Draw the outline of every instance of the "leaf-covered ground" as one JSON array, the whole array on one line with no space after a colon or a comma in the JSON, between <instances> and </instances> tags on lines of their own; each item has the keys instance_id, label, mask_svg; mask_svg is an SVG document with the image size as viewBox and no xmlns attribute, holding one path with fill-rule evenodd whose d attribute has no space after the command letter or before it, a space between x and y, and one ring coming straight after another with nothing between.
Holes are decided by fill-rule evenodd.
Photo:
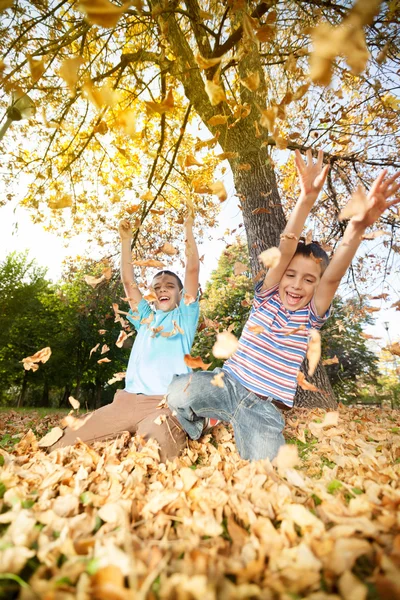
<instances>
[{"instance_id":1,"label":"leaf-covered ground","mask_svg":"<svg viewBox=\"0 0 400 600\"><path fill-rule=\"evenodd\" d=\"M89 447L83 444L48 455L37 448L37 439L60 420L57 415L23 414L11 411L0 413L0 498L0 582L3 598L62 600L139 600L213 600L274 599L351 600L400 598L400 413L386 409L340 407L338 413L298 410L288 415L285 433L288 443L272 466L268 460L249 463L238 456L230 430L221 425L199 442L190 442L183 456L172 463L160 464L156 444L125 435L118 440Z\"/></svg>"}]
</instances>

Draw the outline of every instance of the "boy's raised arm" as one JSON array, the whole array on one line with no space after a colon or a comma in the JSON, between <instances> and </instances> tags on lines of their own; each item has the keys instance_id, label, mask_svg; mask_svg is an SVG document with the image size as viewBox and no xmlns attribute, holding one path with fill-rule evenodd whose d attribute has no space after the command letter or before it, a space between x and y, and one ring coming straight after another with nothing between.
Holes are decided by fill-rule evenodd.
<instances>
[{"instance_id":1,"label":"boy's raised arm","mask_svg":"<svg viewBox=\"0 0 400 600\"><path fill-rule=\"evenodd\" d=\"M325 182L329 168L329 164L323 167L323 152L319 149L317 161L314 165L311 150L307 150L306 157L306 161L304 161L299 151L295 150L295 162L299 179L300 187L300 195L281 236L279 248L281 255L280 261L276 267L268 271L265 277L262 289L269 289L278 283L281 279L295 253L299 238L303 230L305 222Z\"/></svg>"},{"instance_id":2,"label":"boy's raised arm","mask_svg":"<svg viewBox=\"0 0 400 600\"><path fill-rule=\"evenodd\" d=\"M134 276L134 272L132 264L132 254L131 250L132 238L132 228L131 223L127 220L121 220L119 224L119 233L121 241L121 253L120 268L121 278L130 307L133 311L137 311L137 306L142 299L142 295L138 287Z\"/></svg>"},{"instance_id":3,"label":"boy's raised arm","mask_svg":"<svg viewBox=\"0 0 400 600\"><path fill-rule=\"evenodd\" d=\"M400 202L400 198L387 202L387 200L399 190L400 184L396 183L396 179L400 176L400 172L384 181L387 170L383 170L374 182L366 199L365 209L362 213L352 217L349 222L342 239L341 243L324 273L315 293L314 300L318 315L323 316L329 308L341 280L351 263L361 242L362 237L367 227L374 224L381 216L385 210Z\"/></svg>"},{"instance_id":4,"label":"boy's raised arm","mask_svg":"<svg viewBox=\"0 0 400 600\"><path fill-rule=\"evenodd\" d=\"M195 298L197 297L199 281L199 276L200 266L198 250L192 228L194 219L192 214L189 214L185 222L186 246L186 263L184 285L184 289L186 293Z\"/></svg>"}]
</instances>

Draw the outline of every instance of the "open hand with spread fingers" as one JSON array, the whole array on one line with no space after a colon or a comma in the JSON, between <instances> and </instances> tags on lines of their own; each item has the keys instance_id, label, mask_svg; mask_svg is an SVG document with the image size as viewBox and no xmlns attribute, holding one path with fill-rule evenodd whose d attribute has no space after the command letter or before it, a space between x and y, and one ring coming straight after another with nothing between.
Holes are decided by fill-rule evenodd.
<instances>
[{"instance_id":1,"label":"open hand with spread fingers","mask_svg":"<svg viewBox=\"0 0 400 600\"><path fill-rule=\"evenodd\" d=\"M383 169L375 180L370 190L367 195L365 208L365 212L352 217L351 221L365 227L373 225L382 215L387 209L400 203L400 198L388 201L400 188L400 183L397 182L400 176L400 172L396 173L385 181L384 180L387 174L387 169Z\"/></svg>"},{"instance_id":2,"label":"open hand with spread fingers","mask_svg":"<svg viewBox=\"0 0 400 600\"><path fill-rule=\"evenodd\" d=\"M306 160L303 159L299 150L295 150L295 162L298 174L301 192L301 195L306 199L314 202L318 196L325 182L329 169L329 165L323 166L323 151L319 149L318 153L317 162L314 163L311 150L309 148L306 153Z\"/></svg>"}]
</instances>

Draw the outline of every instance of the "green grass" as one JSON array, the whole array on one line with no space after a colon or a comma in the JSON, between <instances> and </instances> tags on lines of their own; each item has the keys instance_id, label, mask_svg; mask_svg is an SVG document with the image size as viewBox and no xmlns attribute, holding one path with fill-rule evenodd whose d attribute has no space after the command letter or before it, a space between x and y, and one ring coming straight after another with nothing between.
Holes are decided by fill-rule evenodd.
<instances>
[{"instance_id":1,"label":"green grass","mask_svg":"<svg viewBox=\"0 0 400 600\"><path fill-rule=\"evenodd\" d=\"M22 407L18 408L13 406L8 407L0 406L0 414L12 411L19 413L23 415L26 414L37 413L41 417L43 417L60 413L61 414L67 414L73 407L67 408L59 408L37 407Z\"/></svg>"}]
</instances>

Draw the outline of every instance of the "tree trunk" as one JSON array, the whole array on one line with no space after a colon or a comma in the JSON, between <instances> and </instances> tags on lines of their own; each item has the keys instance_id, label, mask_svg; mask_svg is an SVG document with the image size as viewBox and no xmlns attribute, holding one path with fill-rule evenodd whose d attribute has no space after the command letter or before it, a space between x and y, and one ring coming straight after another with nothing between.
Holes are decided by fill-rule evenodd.
<instances>
[{"instance_id":1,"label":"tree trunk","mask_svg":"<svg viewBox=\"0 0 400 600\"><path fill-rule=\"evenodd\" d=\"M26 395L28 384L28 373L29 372L25 371L21 389L18 399L17 403L17 407L20 408L24 403Z\"/></svg>"},{"instance_id":2,"label":"tree trunk","mask_svg":"<svg viewBox=\"0 0 400 600\"><path fill-rule=\"evenodd\" d=\"M96 380L95 396L94 401L94 408L96 409L100 407L101 405L102 387L102 383L98 380Z\"/></svg>"},{"instance_id":3,"label":"tree trunk","mask_svg":"<svg viewBox=\"0 0 400 600\"><path fill-rule=\"evenodd\" d=\"M313 376L312 377L308 375L308 362L306 358L303 362L300 370L305 374L307 380L314 385L321 391L316 392L312 392L304 390L298 386L294 406L300 408L314 408L318 407L328 410L336 410L338 405L331 385L325 369L320 362Z\"/></svg>"},{"instance_id":4,"label":"tree trunk","mask_svg":"<svg viewBox=\"0 0 400 600\"><path fill-rule=\"evenodd\" d=\"M49 385L47 380L45 380L42 394L41 402L41 406L45 407L49 407L50 401L50 396L49 391L50 393Z\"/></svg>"},{"instance_id":5,"label":"tree trunk","mask_svg":"<svg viewBox=\"0 0 400 600\"><path fill-rule=\"evenodd\" d=\"M70 388L67 386L65 386L64 390L60 404L60 406L69 406L69 404L68 399L71 394L71 388Z\"/></svg>"}]
</instances>

